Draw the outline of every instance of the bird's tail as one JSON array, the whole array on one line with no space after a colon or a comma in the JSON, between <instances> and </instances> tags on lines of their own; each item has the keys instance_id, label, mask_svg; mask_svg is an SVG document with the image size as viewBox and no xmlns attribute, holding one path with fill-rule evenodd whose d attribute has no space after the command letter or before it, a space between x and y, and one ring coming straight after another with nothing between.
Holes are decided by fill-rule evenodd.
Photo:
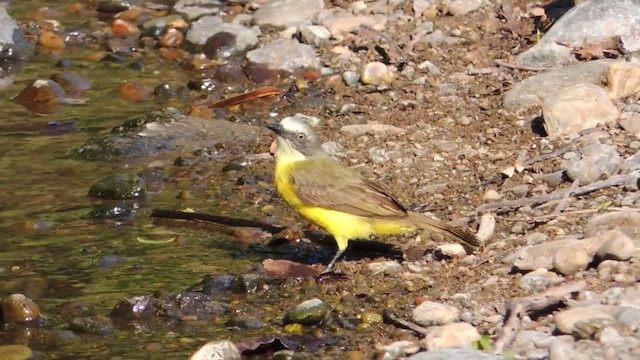
<instances>
[{"instance_id":1,"label":"bird's tail","mask_svg":"<svg viewBox=\"0 0 640 360\"><path fill-rule=\"evenodd\" d=\"M448 224L439 220L429 218L417 213L409 213L411 222L417 227L425 230L438 232L454 238L464 246L467 251L471 250L472 251L480 246L480 242L474 234L468 231Z\"/></svg>"}]
</instances>

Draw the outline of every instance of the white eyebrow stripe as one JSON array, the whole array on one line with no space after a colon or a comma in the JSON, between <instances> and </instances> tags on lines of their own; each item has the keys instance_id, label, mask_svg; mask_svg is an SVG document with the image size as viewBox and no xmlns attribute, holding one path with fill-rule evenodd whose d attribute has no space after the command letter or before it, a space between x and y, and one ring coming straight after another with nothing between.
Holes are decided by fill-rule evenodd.
<instances>
[{"instance_id":1,"label":"white eyebrow stripe","mask_svg":"<svg viewBox=\"0 0 640 360\"><path fill-rule=\"evenodd\" d=\"M310 128L307 124L293 117L288 117L283 119L280 123L284 130L288 132L296 133L301 132L305 133L309 133Z\"/></svg>"}]
</instances>

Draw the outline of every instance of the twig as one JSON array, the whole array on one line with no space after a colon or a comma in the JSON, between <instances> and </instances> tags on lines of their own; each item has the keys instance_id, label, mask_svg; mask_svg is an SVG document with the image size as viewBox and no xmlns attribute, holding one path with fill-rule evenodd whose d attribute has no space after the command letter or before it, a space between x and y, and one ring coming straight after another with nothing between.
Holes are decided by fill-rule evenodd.
<instances>
[{"instance_id":1,"label":"twig","mask_svg":"<svg viewBox=\"0 0 640 360\"><path fill-rule=\"evenodd\" d=\"M579 215L595 213L600 212L615 212L613 211L622 212L628 211L633 212L640 212L640 209L634 208L614 207L610 207L605 209L586 209L567 212L557 214L553 214L543 215L533 218L534 221L544 220L549 218L553 218L561 216Z\"/></svg>"},{"instance_id":2,"label":"twig","mask_svg":"<svg viewBox=\"0 0 640 360\"><path fill-rule=\"evenodd\" d=\"M408 321L404 320L399 317L390 309L385 309L383 312L383 317L387 323L391 323L391 324L411 330L420 335L425 336L427 335L427 329L423 327Z\"/></svg>"},{"instance_id":3,"label":"twig","mask_svg":"<svg viewBox=\"0 0 640 360\"><path fill-rule=\"evenodd\" d=\"M151 214L151 217L158 218L172 219L198 221L202 221L237 227L248 227L259 228L273 234L280 232L288 228L284 226L273 225L257 221L238 218L234 218L225 216L214 215L203 213L176 211L172 210L154 209Z\"/></svg>"},{"instance_id":4,"label":"twig","mask_svg":"<svg viewBox=\"0 0 640 360\"><path fill-rule=\"evenodd\" d=\"M564 148L552 152L535 157L525 161L520 164L523 169L527 169L536 163L542 161L557 157L571 150L570 148ZM508 176L502 173L489 179L479 184L474 186L474 188L479 188L496 182L508 178Z\"/></svg>"},{"instance_id":5,"label":"twig","mask_svg":"<svg viewBox=\"0 0 640 360\"><path fill-rule=\"evenodd\" d=\"M471 76L478 75L484 75L496 73L502 71L502 69L495 67L491 67L477 68L471 65L467 69L467 74Z\"/></svg>"},{"instance_id":6,"label":"twig","mask_svg":"<svg viewBox=\"0 0 640 360\"><path fill-rule=\"evenodd\" d=\"M578 281L549 289L540 294L511 300L507 305L507 318L501 330L494 343L494 353L498 354L502 353L504 349L512 343L520 329L522 319L528 312L545 310L550 307L564 304L567 298L580 291L586 288L586 281Z\"/></svg>"},{"instance_id":7,"label":"twig","mask_svg":"<svg viewBox=\"0 0 640 360\"><path fill-rule=\"evenodd\" d=\"M476 208L476 212L479 213L484 211L508 208L518 208L523 206L543 203L564 198L569 193L578 196L609 187L622 185L630 179L637 175L633 174L620 175L614 176L608 179L596 182L574 189L565 189L548 194L530 198L526 198L486 204L480 206Z\"/></svg>"},{"instance_id":8,"label":"twig","mask_svg":"<svg viewBox=\"0 0 640 360\"><path fill-rule=\"evenodd\" d=\"M572 149L568 148L563 148L558 150L535 157L525 161L522 165L523 167L527 168L536 163L542 161L557 157L566 153L570 151Z\"/></svg>"},{"instance_id":9,"label":"twig","mask_svg":"<svg viewBox=\"0 0 640 360\"><path fill-rule=\"evenodd\" d=\"M561 200L553 211L552 214L559 214L565 209L568 204L568 200L571 196L579 184L579 180L577 178L572 184L571 188L569 190L566 194Z\"/></svg>"},{"instance_id":10,"label":"twig","mask_svg":"<svg viewBox=\"0 0 640 360\"><path fill-rule=\"evenodd\" d=\"M502 60L494 60L497 65L511 69L519 70L532 71L538 72L539 71L543 71L552 70L555 68L548 68L536 67L521 65L513 64L506 62Z\"/></svg>"}]
</instances>

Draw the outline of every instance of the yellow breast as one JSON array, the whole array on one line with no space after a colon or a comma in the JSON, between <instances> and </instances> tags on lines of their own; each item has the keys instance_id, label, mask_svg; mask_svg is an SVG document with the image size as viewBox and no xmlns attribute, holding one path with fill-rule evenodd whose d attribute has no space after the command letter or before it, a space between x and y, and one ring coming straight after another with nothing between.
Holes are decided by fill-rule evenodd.
<instances>
[{"instance_id":1,"label":"yellow breast","mask_svg":"<svg viewBox=\"0 0 640 360\"><path fill-rule=\"evenodd\" d=\"M294 187L295 185L291 183L289 173L296 168L296 162L288 162L276 161L274 179L277 190L287 204L306 220L319 226L334 236L339 245L342 249L343 241L345 249L347 240L359 238L367 238L375 232L371 223L368 219L358 216L342 212L322 208L305 204L298 198Z\"/></svg>"}]
</instances>

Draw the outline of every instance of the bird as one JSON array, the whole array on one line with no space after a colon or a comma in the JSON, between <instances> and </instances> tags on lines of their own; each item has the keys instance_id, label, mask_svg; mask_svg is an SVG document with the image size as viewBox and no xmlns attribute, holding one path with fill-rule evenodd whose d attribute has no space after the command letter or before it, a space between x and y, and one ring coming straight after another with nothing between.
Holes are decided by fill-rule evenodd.
<instances>
[{"instance_id":1,"label":"bird","mask_svg":"<svg viewBox=\"0 0 640 360\"><path fill-rule=\"evenodd\" d=\"M369 238L380 235L401 235L421 229L445 234L455 239L468 249L475 249L481 244L475 235L468 231L408 210L399 200L381 186L365 178L358 172L334 158L322 148L322 143L307 117L294 116L282 119L279 123L268 124L267 128L276 134L274 157L274 182L277 191L286 204L304 219L320 227L332 235L336 242L338 251L321 274L331 273L336 262L347 249L349 240Z\"/></svg>"}]
</instances>

